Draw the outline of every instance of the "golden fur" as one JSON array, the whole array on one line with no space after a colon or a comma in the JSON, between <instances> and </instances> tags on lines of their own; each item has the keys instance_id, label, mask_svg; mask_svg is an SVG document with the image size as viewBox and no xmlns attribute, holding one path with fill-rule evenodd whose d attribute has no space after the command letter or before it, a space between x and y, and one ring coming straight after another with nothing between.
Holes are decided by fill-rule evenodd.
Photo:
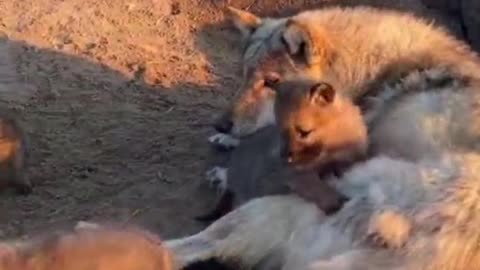
<instances>
[{"instance_id":1,"label":"golden fur","mask_svg":"<svg viewBox=\"0 0 480 270\"><path fill-rule=\"evenodd\" d=\"M49 234L45 237L41 237L18 243L0 243L0 269L11 270L99 270L110 270L114 269L121 270L174 270L173 260L169 251L165 249L157 238L147 232L138 229L128 228L98 227L100 228L80 229L74 232L53 235Z\"/></svg>"},{"instance_id":2,"label":"golden fur","mask_svg":"<svg viewBox=\"0 0 480 270\"><path fill-rule=\"evenodd\" d=\"M212 257L240 260L248 266L256 265L267 258L276 262L280 269L352 270L367 269L423 270L475 270L480 263L480 214L480 145L479 84L480 66L477 56L462 42L455 39L443 30L407 14L364 8L345 9L333 8L304 12L292 17L277 20L260 18L244 37L247 44L244 56L246 71L245 82L259 81L256 91L272 92L265 76L275 70L283 77L299 76L328 83L362 109L363 119L369 130L370 148L375 157L364 163L359 163L340 178L329 182L352 199L336 214L328 218L310 204L293 195L259 198L237 209L196 235L166 242L184 263ZM232 134L241 136L254 132L259 123L235 114ZM263 99L250 107L264 111L273 103L272 99ZM278 121L273 112L263 114L271 116L264 124ZM244 16L233 11L237 26ZM241 98L234 103L236 107L244 102ZM252 89L245 88L243 97ZM285 61L285 65L278 65L278 61Z\"/></svg>"},{"instance_id":3,"label":"golden fur","mask_svg":"<svg viewBox=\"0 0 480 270\"><path fill-rule=\"evenodd\" d=\"M444 68L458 79L470 80L479 78L480 70L477 57L464 42L459 41L443 29L435 26L411 15L397 12L364 7L354 8L331 8L302 12L291 17L275 19L258 17L250 13L231 8L227 14L236 27L241 30L245 48L243 56L244 82L222 121L232 121L230 134L241 137L250 134L262 127L276 122L272 107L274 97L270 93L270 89L263 84L266 74L273 71L283 76L303 76L328 83L357 102L368 96L374 95L383 84L396 81L413 72L433 68ZM256 17L255 24L249 24L249 31L245 31L244 21L252 16Z\"/></svg>"},{"instance_id":4,"label":"golden fur","mask_svg":"<svg viewBox=\"0 0 480 270\"><path fill-rule=\"evenodd\" d=\"M276 100L275 105L277 124L281 127L290 161L289 163L298 169L315 169L325 173L332 170L341 169L365 157L368 145L367 128L359 108L349 99L344 97L329 85L324 83L305 80L277 81L270 86L276 90ZM323 94L332 96L323 97Z\"/></svg>"}]
</instances>

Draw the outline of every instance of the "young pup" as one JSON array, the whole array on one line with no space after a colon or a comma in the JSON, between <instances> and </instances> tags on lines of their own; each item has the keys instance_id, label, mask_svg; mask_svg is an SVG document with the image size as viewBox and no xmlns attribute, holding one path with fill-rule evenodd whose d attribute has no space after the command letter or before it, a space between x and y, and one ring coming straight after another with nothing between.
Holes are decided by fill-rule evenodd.
<instances>
[{"instance_id":1,"label":"young pup","mask_svg":"<svg viewBox=\"0 0 480 270\"><path fill-rule=\"evenodd\" d=\"M14 119L4 116L0 116L0 189L4 189L8 187L13 187L18 194L27 194L31 193L32 189L31 183L24 177L25 163L25 156L26 152L25 145L25 140L21 129Z\"/></svg>"},{"instance_id":2,"label":"young pup","mask_svg":"<svg viewBox=\"0 0 480 270\"><path fill-rule=\"evenodd\" d=\"M74 232L62 233L55 235L51 234L23 242L11 243L5 242L0 244L0 269L17 270L106 270L114 269L119 270L175 270L172 256L157 237L143 230L131 228L116 228L108 226L78 226Z\"/></svg>"},{"instance_id":3,"label":"young pup","mask_svg":"<svg viewBox=\"0 0 480 270\"><path fill-rule=\"evenodd\" d=\"M200 218L210 221L218 218L227 213L233 208L248 200L261 195L276 194L276 192L261 191L260 184L278 180L277 185L286 184L285 178L292 179L292 190L305 199L315 202L319 208L328 214L335 212L342 206L346 198L313 175L312 171L318 172L320 179L331 173L339 174L352 164L366 157L368 145L367 128L362 115L360 109L347 98L338 93L328 83L297 79L281 81L279 75L275 73L271 73L266 76L265 84L276 92L275 110L278 127L268 127L247 138L233 151L229 169L214 169L217 177L224 185L223 194L214 211ZM299 171L296 175L288 172L282 158L286 159L291 167ZM282 175L276 177L267 174L273 172L276 164L276 170L283 169ZM232 202L234 196L240 196L240 201ZM266 176L262 180L262 174Z\"/></svg>"},{"instance_id":4,"label":"young pup","mask_svg":"<svg viewBox=\"0 0 480 270\"><path fill-rule=\"evenodd\" d=\"M276 73L270 73L267 77L267 83L270 88L276 91L276 100L275 107L276 117L285 142L284 156L292 167L299 170L318 170L321 176L332 172L337 174L350 165L366 157L368 146L368 140L367 127L360 110L349 98L345 98L326 82L316 82L312 80L294 79L281 81Z\"/></svg>"},{"instance_id":5,"label":"young pup","mask_svg":"<svg viewBox=\"0 0 480 270\"><path fill-rule=\"evenodd\" d=\"M342 204L345 198L326 184L320 181L316 181L318 177L314 172L302 173L293 171L283 160L281 156L283 145L279 128L275 126L269 126L242 140L238 147L231 152L228 164L228 169L217 167L213 169L211 177L218 180L217 184L220 186L221 195L215 207L211 212L196 218L202 221L213 221L252 199L268 195L283 194L298 192L317 202L318 206L325 212L329 214L337 210ZM297 183L305 183L313 179L317 183L307 190Z\"/></svg>"}]
</instances>

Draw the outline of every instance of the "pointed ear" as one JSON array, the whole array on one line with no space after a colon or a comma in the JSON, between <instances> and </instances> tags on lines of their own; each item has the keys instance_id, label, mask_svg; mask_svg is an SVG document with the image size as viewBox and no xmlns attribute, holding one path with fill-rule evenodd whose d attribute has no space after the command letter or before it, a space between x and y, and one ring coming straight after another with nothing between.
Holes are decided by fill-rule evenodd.
<instances>
[{"instance_id":1,"label":"pointed ear","mask_svg":"<svg viewBox=\"0 0 480 270\"><path fill-rule=\"evenodd\" d=\"M310 96L310 101L315 104L329 104L333 102L335 98L336 94L336 92L334 88L329 84L327 83L321 82L315 84L311 87L309 92Z\"/></svg>"},{"instance_id":2,"label":"pointed ear","mask_svg":"<svg viewBox=\"0 0 480 270\"><path fill-rule=\"evenodd\" d=\"M270 72L266 74L264 80L264 85L274 90L276 90L276 87L280 81L280 76L278 73L274 72Z\"/></svg>"},{"instance_id":3,"label":"pointed ear","mask_svg":"<svg viewBox=\"0 0 480 270\"><path fill-rule=\"evenodd\" d=\"M319 64L329 63L333 55L333 52L331 44L326 34L322 31L320 26L313 27L292 18L287 21L282 37L282 41L290 55L295 56L305 62L309 66L313 66Z\"/></svg>"},{"instance_id":4,"label":"pointed ear","mask_svg":"<svg viewBox=\"0 0 480 270\"><path fill-rule=\"evenodd\" d=\"M252 13L245 11L229 6L227 6L225 10L226 16L229 20L233 22L234 26L241 32L244 37L248 36L261 25L262 19Z\"/></svg>"}]
</instances>

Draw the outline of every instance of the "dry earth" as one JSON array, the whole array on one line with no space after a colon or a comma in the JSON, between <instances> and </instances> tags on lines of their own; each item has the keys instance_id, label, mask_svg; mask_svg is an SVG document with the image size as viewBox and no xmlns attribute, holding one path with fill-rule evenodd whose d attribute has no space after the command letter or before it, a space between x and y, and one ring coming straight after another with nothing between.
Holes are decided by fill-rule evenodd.
<instances>
[{"instance_id":1,"label":"dry earth","mask_svg":"<svg viewBox=\"0 0 480 270\"><path fill-rule=\"evenodd\" d=\"M213 132L209 122L226 105L239 83L238 50L233 49L237 42L235 32L222 22L221 6L226 3L218 0L0 0L0 111L14 112L26 130L29 146L28 176L34 184L34 194L24 197L2 192L0 196L0 237L18 236L82 220L108 220L139 223L167 238L194 232L202 227L191 218L210 206L214 192L205 186L203 176L209 153L206 137ZM337 3L341 1L259 0L232 1L231 5L270 15L287 14L300 8ZM455 32L462 36L462 26L448 15L424 7L419 0L378 0L352 1L341 4L369 4L413 11L422 16L432 16L447 24Z\"/></svg>"}]
</instances>

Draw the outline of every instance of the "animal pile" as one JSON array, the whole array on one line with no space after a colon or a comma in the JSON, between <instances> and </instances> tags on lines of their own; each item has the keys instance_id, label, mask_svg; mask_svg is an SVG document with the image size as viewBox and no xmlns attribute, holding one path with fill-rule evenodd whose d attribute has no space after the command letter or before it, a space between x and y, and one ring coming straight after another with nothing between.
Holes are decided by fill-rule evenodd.
<instances>
[{"instance_id":1,"label":"animal pile","mask_svg":"<svg viewBox=\"0 0 480 270\"><path fill-rule=\"evenodd\" d=\"M302 12L287 18L262 18L245 11L229 8L227 13L242 38L244 79L240 93L214 126L219 133L210 138L211 142L231 151L228 166L217 166L208 171L206 178L223 192L216 208L204 219L212 222L206 229L194 235L164 243L175 255L178 268L214 258L221 261L239 263L244 269L325 270L395 269L456 270L477 269L480 264L480 234L477 228L480 224L480 106L480 59L468 46L443 30L409 14L364 7L348 8L335 7Z\"/></svg>"}]
</instances>

